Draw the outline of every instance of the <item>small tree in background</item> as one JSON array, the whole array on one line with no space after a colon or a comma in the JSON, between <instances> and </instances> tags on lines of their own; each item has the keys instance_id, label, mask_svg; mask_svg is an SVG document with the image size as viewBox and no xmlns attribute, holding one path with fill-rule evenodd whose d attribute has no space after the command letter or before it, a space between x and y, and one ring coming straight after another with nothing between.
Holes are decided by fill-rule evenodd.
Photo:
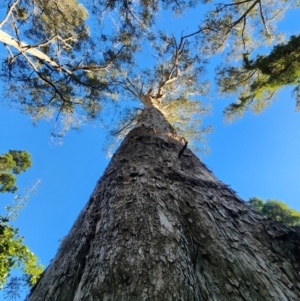
<instances>
[{"instance_id":1,"label":"small tree in background","mask_svg":"<svg viewBox=\"0 0 300 301\"><path fill-rule=\"evenodd\" d=\"M273 220L281 222L288 226L295 226L300 225L300 212L297 211L288 207L288 205L278 200L270 199L266 201L263 200L259 198L253 197L255 198L250 198L248 202L252 207L259 211L267 218L273 219Z\"/></svg>"},{"instance_id":2,"label":"small tree in background","mask_svg":"<svg viewBox=\"0 0 300 301\"><path fill-rule=\"evenodd\" d=\"M9 280L7 288L9 292L8 297L13 299L18 295L18 291L20 287L16 285L20 281L24 284L31 286L36 283L37 280L43 270L43 266L38 263L38 259L24 243L24 238L19 235L19 230L13 227L10 223L16 219L19 212L25 206L29 196L29 194L36 190L39 181L37 181L31 189L27 189L24 196L16 195L14 199L14 205L10 205L6 206L7 214L6 216L0 216L0 289L2 289L5 283ZM5 153L0 156L0 178L1 192L16 192L17 188L15 184L16 182L16 175L26 171L31 165L31 161L30 154L25 151L10 150L9 152ZM10 278L12 269L20 268L22 269L23 277L14 277Z\"/></svg>"}]
</instances>

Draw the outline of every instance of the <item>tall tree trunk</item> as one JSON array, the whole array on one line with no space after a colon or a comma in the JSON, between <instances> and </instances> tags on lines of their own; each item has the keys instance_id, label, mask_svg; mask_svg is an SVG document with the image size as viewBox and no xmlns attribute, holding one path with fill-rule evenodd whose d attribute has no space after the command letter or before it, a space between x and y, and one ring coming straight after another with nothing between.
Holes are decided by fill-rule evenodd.
<instances>
[{"instance_id":1,"label":"tall tree trunk","mask_svg":"<svg viewBox=\"0 0 300 301\"><path fill-rule=\"evenodd\" d=\"M86 206L80 214L69 234L63 241L57 254L29 296L28 301L163 301L192 300L227 301L249 300L270 301L300 301L300 228L291 229L279 223L267 220L250 208L227 186L218 180L189 149L184 149L184 145L160 112L154 107L147 105L136 127L128 134L115 154Z\"/></svg>"}]
</instances>

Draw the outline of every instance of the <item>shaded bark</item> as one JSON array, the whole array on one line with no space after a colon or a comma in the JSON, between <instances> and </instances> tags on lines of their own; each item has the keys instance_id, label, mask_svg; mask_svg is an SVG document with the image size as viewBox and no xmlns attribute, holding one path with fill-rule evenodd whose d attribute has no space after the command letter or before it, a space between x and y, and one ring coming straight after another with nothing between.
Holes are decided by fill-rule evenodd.
<instances>
[{"instance_id":1,"label":"shaded bark","mask_svg":"<svg viewBox=\"0 0 300 301\"><path fill-rule=\"evenodd\" d=\"M63 241L57 254L29 296L27 301L138 301L143 300L160 301L164 300L205 301L272 300L293 301L300 300L300 228L291 229L279 223L263 219L262 215L248 207L230 188L218 180L188 148L179 156L184 144L164 119L161 113L154 108L146 108L138 124L127 136L115 154L96 187L89 201L80 214L69 234ZM160 126L152 125L152 120L160 120Z\"/></svg>"}]
</instances>

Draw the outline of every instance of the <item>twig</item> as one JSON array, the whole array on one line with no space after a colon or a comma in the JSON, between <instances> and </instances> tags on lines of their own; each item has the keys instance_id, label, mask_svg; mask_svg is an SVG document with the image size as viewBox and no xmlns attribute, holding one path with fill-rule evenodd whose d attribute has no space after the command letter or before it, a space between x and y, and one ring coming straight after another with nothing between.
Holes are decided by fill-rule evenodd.
<instances>
[{"instance_id":1,"label":"twig","mask_svg":"<svg viewBox=\"0 0 300 301\"><path fill-rule=\"evenodd\" d=\"M5 17L1 23L0 24L0 28L2 28L2 27L7 21L16 5L18 4L19 0L17 0L10 6L9 7Z\"/></svg>"},{"instance_id":2,"label":"twig","mask_svg":"<svg viewBox=\"0 0 300 301\"><path fill-rule=\"evenodd\" d=\"M259 1L259 5L260 15L264 26L266 31L267 35L269 35L269 31L265 21L264 14L263 14L261 1Z\"/></svg>"},{"instance_id":3,"label":"twig","mask_svg":"<svg viewBox=\"0 0 300 301\"><path fill-rule=\"evenodd\" d=\"M188 142L183 136L182 138L185 142L184 146L182 148L179 152L178 156L180 159L186 149L188 144Z\"/></svg>"}]
</instances>

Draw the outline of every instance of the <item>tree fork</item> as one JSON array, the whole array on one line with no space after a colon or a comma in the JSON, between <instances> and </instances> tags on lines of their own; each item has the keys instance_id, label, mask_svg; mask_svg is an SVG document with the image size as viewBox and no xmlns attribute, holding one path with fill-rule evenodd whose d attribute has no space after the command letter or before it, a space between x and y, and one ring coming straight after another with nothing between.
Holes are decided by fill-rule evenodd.
<instances>
[{"instance_id":1,"label":"tree fork","mask_svg":"<svg viewBox=\"0 0 300 301\"><path fill-rule=\"evenodd\" d=\"M279 223L265 219L245 203L229 188L217 179L189 149L184 149L187 156L177 157L183 146L178 136L156 108L149 106L143 112L135 128L128 134L115 154L98 183L89 201L80 214L67 237L62 241L59 251L27 299L29 301L138 301L142 300L159 301L205 301L272 300L295 301L300 299L300 228L289 228Z\"/></svg>"}]
</instances>

